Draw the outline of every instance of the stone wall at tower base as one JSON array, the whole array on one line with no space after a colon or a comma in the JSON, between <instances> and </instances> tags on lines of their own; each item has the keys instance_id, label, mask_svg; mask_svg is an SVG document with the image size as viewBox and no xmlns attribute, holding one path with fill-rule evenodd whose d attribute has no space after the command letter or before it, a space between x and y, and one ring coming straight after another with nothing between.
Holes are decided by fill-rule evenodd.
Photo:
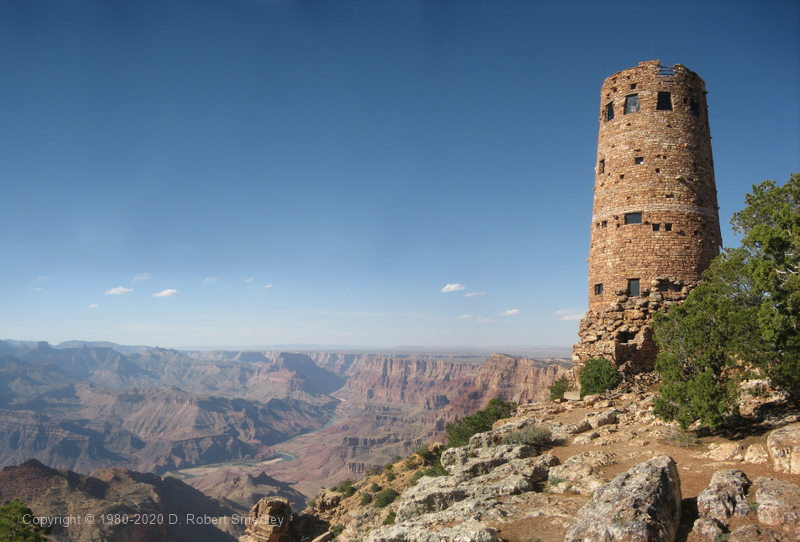
<instances>
[{"instance_id":1,"label":"stone wall at tower base","mask_svg":"<svg viewBox=\"0 0 800 542\"><path fill-rule=\"evenodd\" d=\"M659 349L653 337L652 320L654 314L668 310L673 304L682 302L697 283L684 284L674 277L656 277L650 284L651 288L642 288L640 297L628 297L623 290L616 290L617 299L602 310L589 310L581 321L579 331L580 341L573 346L573 373L577 387L581 369L588 359L603 357L613 362L623 374L632 374L654 370Z\"/></svg>"}]
</instances>

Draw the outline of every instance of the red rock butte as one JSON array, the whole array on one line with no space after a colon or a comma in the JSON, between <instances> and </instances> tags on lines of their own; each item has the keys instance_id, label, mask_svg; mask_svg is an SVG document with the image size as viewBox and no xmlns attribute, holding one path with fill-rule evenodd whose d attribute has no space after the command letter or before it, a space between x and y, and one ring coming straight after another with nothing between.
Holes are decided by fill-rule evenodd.
<instances>
[{"instance_id":1,"label":"red rock butte","mask_svg":"<svg viewBox=\"0 0 800 542\"><path fill-rule=\"evenodd\" d=\"M684 299L719 252L721 240L705 84L699 76L681 65L663 66L656 60L641 63L636 67L618 72L604 81L601 92L598 145L588 271L589 310L580 325L580 341L572 348L576 375L588 358L605 356L627 373L653 369L658 349L653 340L650 325L652 314Z\"/></svg>"}]
</instances>

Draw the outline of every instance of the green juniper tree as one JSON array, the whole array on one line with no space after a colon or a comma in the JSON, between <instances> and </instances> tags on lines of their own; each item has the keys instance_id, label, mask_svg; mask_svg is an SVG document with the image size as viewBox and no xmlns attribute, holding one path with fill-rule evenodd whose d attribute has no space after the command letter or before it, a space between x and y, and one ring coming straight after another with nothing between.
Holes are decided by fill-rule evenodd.
<instances>
[{"instance_id":1,"label":"green juniper tree","mask_svg":"<svg viewBox=\"0 0 800 542\"><path fill-rule=\"evenodd\" d=\"M696 420L713 430L719 429L727 415L735 413L740 379L755 375L768 378L774 387L785 391L796 404L800 405L800 339L797 334L800 310L800 175L793 175L783 187L770 180L753 187L753 193L746 196L746 207L734 215L732 222L735 232L742 234L741 247L724 251L704 274L702 283L692 291L683 304L654 318L655 337L662 349L656 367L662 378L662 385L654 405L654 412L666 420L677 420L683 428Z\"/></svg>"},{"instance_id":2,"label":"green juniper tree","mask_svg":"<svg viewBox=\"0 0 800 542\"><path fill-rule=\"evenodd\" d=\"M0 508L0 542L45 542L47 539L42 535L48 533L50 529L42 529L32 522L32 510L19 500L15 499Z\"/></svg>"}]
</instances>

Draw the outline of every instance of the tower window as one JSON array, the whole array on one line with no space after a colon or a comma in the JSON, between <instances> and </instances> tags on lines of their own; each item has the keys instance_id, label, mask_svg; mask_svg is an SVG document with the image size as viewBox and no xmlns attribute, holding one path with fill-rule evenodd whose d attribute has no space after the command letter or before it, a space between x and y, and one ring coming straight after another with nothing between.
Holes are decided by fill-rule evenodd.
<instances>
[{"instance_id":1,"label":"tower window","mask_svg":"<svg viewBox=\"0 0 800 542\"><path fill-rule=\"evenodd\" d=\"M613 102L611 102L606 105L605 110L605 120L608 121L612 120L614 117L614 113Z\"/></svg>"},{"instance_id":2,"label":"tower window","mask_svg":"<svg viewBox=\"0 0 800 542\"><path fill-rule=\"evenodd\" d=\"M656 232L660 231L660 224L656 223L652 224L652 229L655 233Z\"/></svg>"},{"instance_id":3,"label":"tower window","mask_svg":"<svg viewBox=\"0 0 800 542\"><path fill-rule=\"evenodd\" d=\"M667 92L659 91L657 97L658 95L657 104L657 110L671 111L673 110L671 98L671 93Z\"/></svg>"},{"instance_id":4,"label":"tower window","mask_svg":"<svg viewBox=\"0 0 800 542\"><path fill-rule=\"evenodd\" d=\"M672 230L672 223L665 223L665 231L667 232L671 232Z\"/></svg>"},{"instance_id":5,"label":"tower window","mask_svg":"<svg viewBox=\"0 0 800 542\"><path fill-rule=\"evenodd\" d=\"M659 290L662 292L668 292L669 290L669 284L667 283L660 283L659 286Z\"/></svg>"},{"instance_id":6,"label":"tower window","mask_svg":"<svg viewBox=\"0 0 800 542\"><path fill-rule=\"evenodd\" d=\"M603 283L599 283L594 285L594 291L595 295L602 295L604 292Z\"/></svg>"},{"instance_id":7,"label":"tower window","mask_svg":"<svg viewBox=\"0 0 800 542\"><path fill-rule=\"evenodd\" d=\"M690 113L695 116L699 116L699 108L697 100L691 97L690 102Z\"/></svg>"},{"instance_id":8,"label":"tower window","mask_svg":"<svg viewBox=\"0 0 800 542\"><path fill-rule=\"evenodd\" d=\"M601 159L598 164L598 173L600 174L604 173L605 169L605 160L603 159Z\"/></svg>"},{"instance_id":9,"label":"tower window","mask_svg":"<svg viewBox=\"0 0 800 542\"><path fill-rule=\"evenodd\" d=\"M625 214L625 224L640 224L642 221L642 213L640 212L638 213L629 213Z\"/></svg>"},{"instance_id":10,"label":"tower window","mask_svg":"<svg viewBox=\"0 0 800 542\"><path fill-rule=\"evenodd\" d=\"M628 279L628 297L640 297L640 283L639 279Z\"/></svg>"},{"instance_id":11,"label":"tower window","mask_svg":"<svg viewBox=\"0 0 800 542\"><path fill-rule=\"evenodd\" d=\"M632 95L626 96L625 101L625 105L624 114L628 114L635 113L640 111L639 101L638 98L638 94L634 94Z\"/></svg>"},{"instance_id":12,"label":"tower window","mask_svg":"<svg viewBox=\"0 0 800 542\"><path fill-rule=\"evenodd\" d=\"M620 332L619 335L619 342L622 343L628 343L635 340L636 334L631 332Z\"/></svg>"},{"instance_id":13,"label":"tower window","mask_svg":"<svg viewBox=\"0 0 800 542\"><path fill-rule=\"evenodd\" d=\"M635 165L640 165L644 163L644 157L639 156L634 158Z\"/></svg>"}]
</instances>

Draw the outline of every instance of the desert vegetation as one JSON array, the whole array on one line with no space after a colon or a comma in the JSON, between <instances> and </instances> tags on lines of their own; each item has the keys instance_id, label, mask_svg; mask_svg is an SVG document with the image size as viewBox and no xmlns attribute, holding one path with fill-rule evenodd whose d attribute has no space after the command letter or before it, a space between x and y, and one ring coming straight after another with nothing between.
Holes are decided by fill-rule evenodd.
<instances>
[{"instance_id":1,"label":"desert vegetation","mask_svg":"<svg viewBox=\"0 0 800 542\"><path fill-rule=\"evenodd\" d=\"M726 417L736 413L740 382L745 379L767 379L773 388L783 391L795 405L800 405L800 337L798 330L800 311L800 175L795 173L783 187L770 180L754 186L752 192L746 196L744 209L734 214L732 221L734 232L741 235L741 247L724 250L703 275L703 282L691 292L683 304L654 318L654 332L661 349L656 368L662 379L660 394L654 404L654 412L664 420L676 420L683 429L696 421L713 431L721 428Z\"/></svg>"}]
</instances>

